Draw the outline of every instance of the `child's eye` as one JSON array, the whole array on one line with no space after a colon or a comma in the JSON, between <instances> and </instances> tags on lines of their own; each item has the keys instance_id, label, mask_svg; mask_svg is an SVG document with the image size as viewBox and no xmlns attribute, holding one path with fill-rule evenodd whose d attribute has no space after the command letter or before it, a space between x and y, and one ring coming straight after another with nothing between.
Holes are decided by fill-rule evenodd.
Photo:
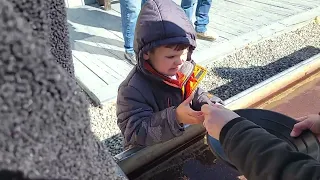
<instances>
[{"instance_id":1,"label":"child's eye","mask_svg":"<svg viewBox=\"0 0 320 180\"><path fill-rule=\"evenodd\" d=\"M172 59L176 56L167 56L167 58Z\"/></svg>"}]
</instances>

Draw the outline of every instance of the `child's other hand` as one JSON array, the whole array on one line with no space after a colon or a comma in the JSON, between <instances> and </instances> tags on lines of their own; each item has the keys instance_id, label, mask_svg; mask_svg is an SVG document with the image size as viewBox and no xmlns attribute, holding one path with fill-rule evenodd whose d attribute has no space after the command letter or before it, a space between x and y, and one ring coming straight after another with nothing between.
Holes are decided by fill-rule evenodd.
<instances>
[{"instance_id":1,"label":"child's other hand","mask_svg":"<svg viewBox=\"0 0 320 180\"><path fill-rule=\"evenodd\" d=\"M303 131L308 129L314 133L320 141L320 115L318 114L312 114L296 119L301 122L299 122L295 124L291 133L291 136L295 137L299 136L302 132Z\"/></svg>"},{"instance_id":2,"label":"child's other hand","mask_svg":"<svg viewBox=\"0 0 320 180\"><path fill-rule=\"evenodd\" d=\"M194 97L194 94L191 95L177 107L176 111L177 119L180 122L178 123L189 124L198 124L203 123L204 119L203 113L200 111L194 111L190 106L190 104Z\"/></svg>"}]
</instances>

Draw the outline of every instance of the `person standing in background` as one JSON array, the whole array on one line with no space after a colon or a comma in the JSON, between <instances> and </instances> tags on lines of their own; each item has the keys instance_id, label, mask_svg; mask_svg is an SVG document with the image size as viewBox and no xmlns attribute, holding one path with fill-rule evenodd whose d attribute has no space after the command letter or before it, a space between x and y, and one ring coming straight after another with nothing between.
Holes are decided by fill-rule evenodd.
<instances>
[{"instance_id":1,"label":"person standing in background","mask_svg":"<svg viewBox=\"0 0 320 180\"><path fill-rule=\"evenodd\" d=\"M125 59L129 61L133 64L137 64L136 58L135 55L133 48L134 36L135 28L138 15L141 9L141 6L147 1L145 0L120 0L121 17L122 25L122 30L124 41L124 45L125 51L124 55Z\"/></svg>"},{"instance_id":2,"label":"person standing in background","mask_svg":"<svg viewBox=\"0 0 320 180\"><path fill-rule=\"evenodd\" d=\"M196 15L196 20L194 24L195 25L195 29L197 33L197 38L205 40L213 41L217 39L218 35L214 32L211 31L207 29L207 25L209 24L209 12L211 7L212 1L213 0L198 0L197 3L195 17ZM185 12L190 20L191 22L193 15L194 9L195 3L196 5L196 0L182 0L181 2L181 6L182 8Z\"/></svg>"}]
</instances>

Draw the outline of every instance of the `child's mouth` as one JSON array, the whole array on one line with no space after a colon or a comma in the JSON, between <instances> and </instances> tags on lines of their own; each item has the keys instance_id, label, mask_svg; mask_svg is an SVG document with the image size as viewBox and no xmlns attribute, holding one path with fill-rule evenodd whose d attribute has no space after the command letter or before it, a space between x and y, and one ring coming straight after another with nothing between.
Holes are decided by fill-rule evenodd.
<instances>
[{"instance_id":1,"label":"child's mouth","mask_svg":"<svg viewBox=\"0 0 320 180\"><path fill-rule=\"evenodd\" d=\"M174 67L176 68L172 68L169 70L175 71L179 70L179 67Z\"/></svg>"}]
</instances>

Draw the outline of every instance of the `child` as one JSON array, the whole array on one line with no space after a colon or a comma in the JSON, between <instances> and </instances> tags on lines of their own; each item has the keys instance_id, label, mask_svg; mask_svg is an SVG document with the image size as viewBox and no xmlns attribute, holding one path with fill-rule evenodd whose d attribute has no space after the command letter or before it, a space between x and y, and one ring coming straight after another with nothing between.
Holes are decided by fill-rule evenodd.
<instances>
[{"instance_id":1,"label":"child","mask_svg":"<svg viewBox=\"0 0 320 180\"><path fill-rule=\"evenodd\" d=\"M118 125L121 131L124 136L126 148L134 146L147 146L166 141L183 134L184 124L196 124L203 123L204 118L200 109L203 104L209 103L222 102L219 98L213 96L198 87L197 86L206 73L205 69L195 64L191 57L192 52L196 46L196 42L195 31L191 23L181 8L171 0L148 0L141 10L136 24L134 49L138 60L138 64L133 69L119 87L117 101L117 111Z\"/></svg>"}]
</instances>

